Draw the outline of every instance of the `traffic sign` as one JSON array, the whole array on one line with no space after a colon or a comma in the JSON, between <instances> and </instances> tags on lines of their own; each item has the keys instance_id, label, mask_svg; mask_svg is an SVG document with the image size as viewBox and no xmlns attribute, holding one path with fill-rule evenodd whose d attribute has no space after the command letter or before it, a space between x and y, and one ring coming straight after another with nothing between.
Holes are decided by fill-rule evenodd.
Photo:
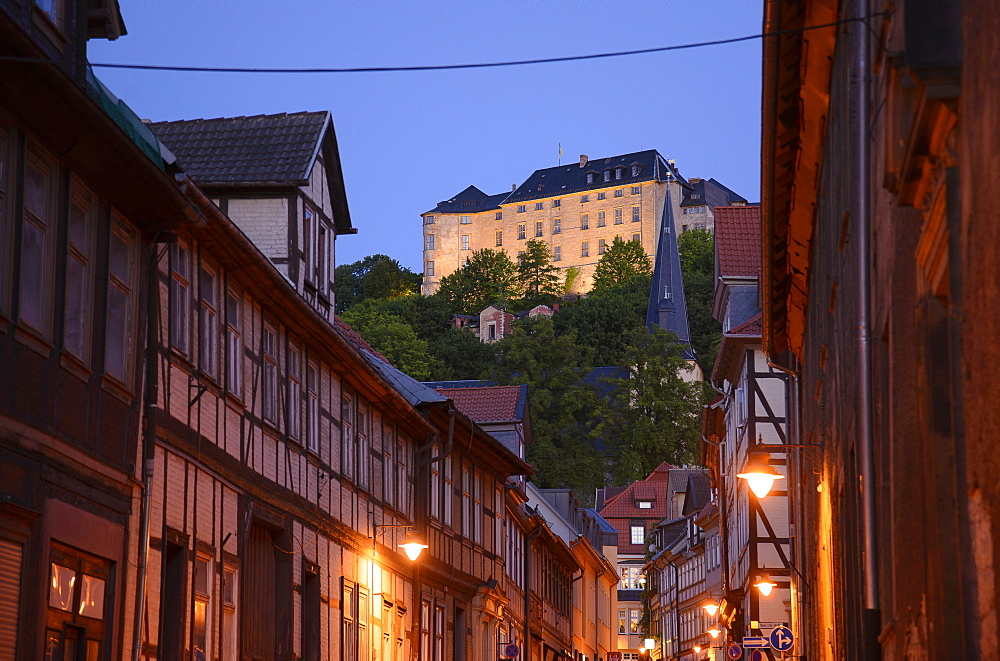
<instances>
[{"instance_id":1,"label":"traffic sign","mask_svg":"<svg viewBox=\"0 0 1000 661\"><path fill-rule=\"evenodd\" d=\"M504 646L504 658L514 658L519 656L519 646L516 644L511 643Z\"/></svg>"},{"instance_id":2,"label":"traffic sign","mask_svg":"<svg viewBox=\"0 0 1000 661\"><path fill-rule=\"evenodd\" d=\"M727 655L731 660L739 659L742 655L742 650L741 646L737 643L731 643L727 649Z\"/></svg>"},{"instance_id":3,"label":"traffic sign","mask_svg":"<svg viewBox=\"0 0 1000 661\"><path fill-rule=\"evenodd\" d=\"M779 626L772 630L768 638L771 646L776 650L784 652L792 648L794 641L794 637L791 630L785 626Z\"/></svg>"},{"instance_id":4,"label":"traffic sign","mask_svg":"<svg viewBox=\"0 0 1000 661\"><path fill-rule=\"evenodd\" d=\"M768 638L763 636L759 636L755 637L743 637L743 647L747 649L760 648L769 648L770 644Z\"/></svg>"},{"instance_id":5,"label":"traffic sign","mask_svg":"<svg viewBox=\"0 0 1000 661\"><path fill-rule=\"evenodd\" d=\"M755 649L751 651L750 657L750 661L766 661L766 653L759 649Z\"/></svg>"}]
</instances>

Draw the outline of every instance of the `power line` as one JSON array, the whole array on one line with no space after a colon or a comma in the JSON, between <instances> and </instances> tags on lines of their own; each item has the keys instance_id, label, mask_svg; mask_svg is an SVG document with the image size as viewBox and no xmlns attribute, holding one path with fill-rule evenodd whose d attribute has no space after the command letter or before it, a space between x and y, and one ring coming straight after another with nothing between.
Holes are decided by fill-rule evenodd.
<instances>
[{"instance_id":1,"label":"power line","mask_svg":"<svg viewBox=\"0 0 1000 661\"><path fill-rule=\"evenodd\" d=\"M326 74L344 73L372 73L438 71L506 67L600 59L666 52L724 45L821 29L857 22L864 22L872 18L887 16L889 12L880 12L861 17L854 17L827 23L791 29L724 39L642 49L582 55L493 62L435 65L390 66L384 67L312 68L281 68L219 67L106 63L89 63L95 68L158 71L224 73ZM53 63L47 59L11 56L0 56L0 61L9 61Z\"/></svg>"}]
</instances>

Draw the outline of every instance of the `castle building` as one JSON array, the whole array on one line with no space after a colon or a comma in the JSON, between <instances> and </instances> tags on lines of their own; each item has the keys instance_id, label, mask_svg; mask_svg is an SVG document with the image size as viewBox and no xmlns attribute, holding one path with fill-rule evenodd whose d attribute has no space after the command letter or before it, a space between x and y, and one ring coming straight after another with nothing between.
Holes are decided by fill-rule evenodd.
<instances>
[{"instance_id":1,"label":"castle building","mask_svg":"<svg viewBox=\"0 0 1000 661\"><path fill-rule=\"evenodd\" d=\"M427 296L437 291L441 278L458 270L475 251L487 248L504 250L513 260L523 253L528 239L543 240L547 245L554 262L564 277L571 268L579 270L568 292L581 294L591 288L595 265L615 238L639 241L652 260L656 251L665 201L670 199L674 218L684 218L681 229L713 228L712 204L745 204L744 199L713 179L683 179L675 164L654 149L593 160L582 154L578 163L537 170L509 193L489 195L472 185L422 215L424 276L421 292Z\"/></svg>"}]
</instances>

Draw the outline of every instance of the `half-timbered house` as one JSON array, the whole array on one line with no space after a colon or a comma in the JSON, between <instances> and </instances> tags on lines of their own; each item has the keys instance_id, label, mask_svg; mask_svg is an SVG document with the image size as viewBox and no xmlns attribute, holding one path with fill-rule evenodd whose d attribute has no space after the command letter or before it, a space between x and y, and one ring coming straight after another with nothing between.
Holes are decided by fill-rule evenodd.
<instances>
[{"instance_id":1,"label":"half-timbered house","mask_svg":"<svg viewBox=\"0 0 1000 661\"><path fill-rule=\"evenodd\" d=\"M786 481L789 446L786 412L788 381L786 373L769 365L761 347L761 331L757 284L760 266L760 207L754 206L716 208L716 284L714 314L723 326L723 336L711 381L724 394L705 409L703 455L717 488L723 532L723 573L719 620L730 640L739 641L745 636L767 635L777 624L792 624L795 619L790 581L794 569L790 561L789 512ZM740 476L754 462L764 463L780 476L768 496L758 498ZM768 577L777 585L767 596L753 585Z\"/></svg>"}]
</instances>

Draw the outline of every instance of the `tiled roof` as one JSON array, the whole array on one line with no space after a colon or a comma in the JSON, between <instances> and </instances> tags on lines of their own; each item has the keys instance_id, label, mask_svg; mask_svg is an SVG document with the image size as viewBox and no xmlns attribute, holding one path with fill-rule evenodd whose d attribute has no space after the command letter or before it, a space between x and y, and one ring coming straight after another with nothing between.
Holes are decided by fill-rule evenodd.
<instances>
[{"instance_id":1,"label":"tiled roof","mask_svg":"<svg viewBox=\"0 0 1000 661\"><path fill-rule=\"evenodd\" d=\"M501 202L511 194L509 192L492 195L488 195L474 186L470 186L450 199L439 202L437 206L427 213L454 214L467 213L476 213L493 209L499 210Z\"/></svg>"},{"instance_id":2,"label":"tiled roof","mask_svg":"<svg viewBox=\"0 0 1000 661\"><path fill-rule=\"evenodd\" d=\"M758 277L761 269L761 227L760 206L723 206L715 208L715 230L717 257L717 269L719 277Z\"/></svg>"},{"instance_id":3,"label":"tiled roof","mask_svg":"<svg viewBox=\"0 0 1000 661\"><path fill-rule=\"evenodd\" d=\"M647 181L665 181L668 177L684 182L675 167L671 166L655 149L604 158L590 160L582 167L576 162L535 171L532 175L505 199L504 204L571 194L591 190L632 185ZM614 167L624 167L623 178L614 180ZM609 182L604 181L604 170L611 170L611 178ZM632 165L638 166L639 170L636 176L632 176ZM593 174L593 183L587 183L587 173Z\"/></svg>"},{"instance_id":4,"label":"tiled roof","mask_svg":"<svg viewBox=\"0 0 1000 661\"><path fill-rule=\"evenodd\" d=\"M762 336L762 314L758 313L741 324L729 330L725 335L741 335Z\"/></svg>"},{"instance_id":5,"label":"tiled roof","mask_svg":"<svg viewBox=\"0 0 1000 661\"><path fill-rule=\"evenodd\" d=\"M477 423L516 421L523 419L525 403L527 399L527 385L502 386L448 389L444 387L435 391L454 402L457 409Z\"/></svg>"},{"instance_id":6,"label":"tiled roof","mask_svg":"<svg viewBox=\"0 0 1000 661\"><path fill-rule=\"evenodd\" d=\"M199 185L266 183L306 183L328 125L332 124L329 111L243 117L188 120L152 123L149 127L157 137L165 143L177 158L179 167Z\"/></svg>"}]
</instances>

